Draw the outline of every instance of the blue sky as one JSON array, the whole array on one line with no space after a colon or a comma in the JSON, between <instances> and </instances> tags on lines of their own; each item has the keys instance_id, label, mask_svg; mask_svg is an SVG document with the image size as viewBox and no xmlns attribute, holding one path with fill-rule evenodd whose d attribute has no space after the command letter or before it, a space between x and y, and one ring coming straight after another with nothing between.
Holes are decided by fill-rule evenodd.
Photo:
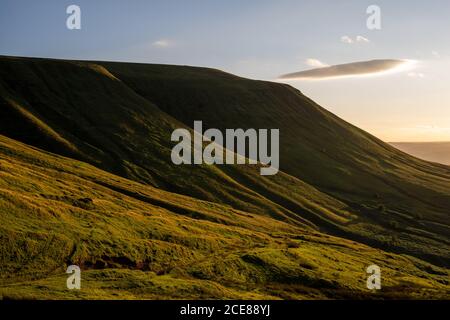
<instances>
[{"instance_id":1,"label":"blue sky","mask_svg":"<svg viewBox=\"0 0 450 320\"><path fill-rule=\"evenodd\" d=\"M330 65L375 59L411 59L419 61L414 70L374 77L323 80L319 81L288 81L328 109L347 120L387 141L415 141L450 140L450 18L450 0L419 1L343 0L314 1L284 0L235 1L231 0L154 1L82 0L56 1L0 0L0 54L23 56L126 61L195 65L213 67L251 78L273 80L282 74L311 69L306 60L314 59ZM82 16L82 30L68 30L66 26L66 7L72 4L80 5ZM381 7L382 30L368 30L366 26L366 9L371 3ZM343 43L343 35L353 39L354 43ZM356 41L356 36L363 37L369 41Z\"/></svg>"}]
</instances>

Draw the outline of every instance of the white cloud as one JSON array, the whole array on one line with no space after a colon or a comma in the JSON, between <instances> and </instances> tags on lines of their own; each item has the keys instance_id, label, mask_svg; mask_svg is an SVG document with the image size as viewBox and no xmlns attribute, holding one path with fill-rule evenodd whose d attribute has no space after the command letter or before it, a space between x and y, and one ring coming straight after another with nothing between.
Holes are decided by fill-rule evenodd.
<instances>
[{"instance_id":1,"label":"white cloud","mask_svg":"<svg viewBox=\"0 0 450 320\"><path fill-rule=\"evenodd\" d=\"M341 38L341 42L345 43L350 44L354 43L353 39L348 36L344 35L346 36L342 36Z\"/></svg>"},{"instance_id":2,"label":"white cloud","mask_svg":"<svg viewBox=\"0 0 450 320\"><path fill-rule=\"evenodd\" d=\"M440 58L441 57L439 53L440 52L438 52L434 50L430 53L432 53L433 57L438 58Z\"/></svg>"},{"instance_id":3,"label":"white cloud","mask_svg":"<svg viewBox=\"0 0 450 320\"><path fill-rule=\"evenodd\" d=\"M324 63L317 59L311 58L310 58L305 61L305 63L309 66L318 68L327 67L330 65Z\"/></svg>"},{"instance_id":4,"label":"white cloud","mask_svg":"<svg viewBox=\"0 0 450 320\"><path fill-rule=\"evenodd\" d=\"M389 73L395 73L408 70L414 67L415 61L411 60L387 59L378 60L361 61L323 67L282 75L277 78L280 80L316 80L347 77L364 76Z\"/></svg>"},{"instance_id":5,"label":"white cloud","mask_svg":"<svg viewBox=\"0 0 450 320\"><path fill-rule=\"evenodd\" d=\"M152 43L153 46L159 48L166 48L172 46L173 46L173 42L169 40L165 39L161 39Z\"/></svg>"},{"instance_id":6,"label":"white cloud","mask_svg":"<svg viewBox=\"0 0 450 320\"><path fill-rule=\"evenodd\" d=\"M369 39L359 35L356 37L356 41L359 42L369 43L370 41Z\"/></svg>"},{"instance_id":7,"label":"white cloud","mask_svg":"<svg viewBox=\"0 0 450 320\"><path fill-rule=\"evenodd\" d=\"M370 40L367 38L360 35L356 36L355 39L353 39L349 36L345 35L341 37L341 42L348 44L352 44L356 42L361 43L370 43Z\"/></svg>"}]
</instances>

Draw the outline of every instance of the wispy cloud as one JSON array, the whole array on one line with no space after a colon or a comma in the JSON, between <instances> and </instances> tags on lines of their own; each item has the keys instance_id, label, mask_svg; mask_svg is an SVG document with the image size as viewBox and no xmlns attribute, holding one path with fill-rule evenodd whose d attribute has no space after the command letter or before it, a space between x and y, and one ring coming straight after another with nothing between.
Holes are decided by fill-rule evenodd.
<instances>
[{"instance_id":1,"label":"wispy cloud","mask_svg":"<svg viewBox=\"0 0 450 320\"><path fill-rule=\"evenodd\" d=\"M173 46L174 44L171 40L165 39L161 39L152 43L152 46L159 48L165 48Z\"/></svg>"},{"instance_id":2,"label":"wispy cloud","mask_svg":"<svg viewBox=\"0 0 450 320\"><path fill-rule=\"evenodd\" d=\"M346 36L342 36L341 38L341 42L345 43L350 44L354 43L353 39L348 36L344 35Z\"/></svg>"},{"instance_id":3,"label":"wispy cloud","mask_svg":"<svg viewBox=\"0 0 450 320\"><path fill-rule=\"evenodd\" d=\"M370 43L370 40L367 38L363 36L359 35L354 38L356 39L354 39L347 35L345 35L341 37L341 42L348 44L361 43Z\"/></svg>"},{"instance_id":4,"label":"wispy cloud","mask_svg":"<svg viewBox=\"0 0 450 320\"><path fill-rule=\"evenodd\" d=\"M441 56L439 52L434 50L430 53L432 54L434 58L440 58Z\"/></svg>"},{"instance_id":5,"label":"wispy cloud","mask_svg":"<svg viewBox=\"0 0 450 320\"><path fill-rule=\"evenodd\" d=\"M283 80L318 80L334 78L357 76L364 76L390 72L395 72L404 71L410 69L415 62L410 60L386 59L381 60L375 60L355 62L324 67L281 75L278 79Z\"/></svg>"},{"instance_id":6,"label":"wispy cloud","mask_svg":"<svg viewBox=\"0 0 450 320\"><path fill-rule=\"evenodd\" d=\"M359 42L368 43L371 41L367 38L359 35L356 37L356 41Z\"/></svg>"},{"instance_id":7,"label":"wispy cloud","mask_svg":"<svg viewBox=\"0 0 450 320\"><path fill-rule=\"evenodd\" d=\"M329 67L329 65L324 63L317 59L311 58L310 58L305 61L306 65L317 68Z\"/></svg>"}]
</instances>

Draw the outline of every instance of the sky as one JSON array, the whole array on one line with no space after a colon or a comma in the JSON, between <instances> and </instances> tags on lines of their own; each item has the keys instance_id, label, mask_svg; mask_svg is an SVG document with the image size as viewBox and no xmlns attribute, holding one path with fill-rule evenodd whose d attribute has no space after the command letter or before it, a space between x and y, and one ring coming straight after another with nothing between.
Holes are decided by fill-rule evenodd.
<instances>
[{"instance_id":1,"label":"sky","mask_svg":"<svg viewBox=\"0 0 450 320\"><path fill-rule=\"evenodd\" d=\"M0 0L0 54L5 55L70 59L128 61L150 63L159 63L213 67L245 77L289 83L338 116L386 141L450 141L450 0L411 1L401 0L314 0L309 1L293 0L192 0L130 1L108 0L42 0L38 1L20 0ZM328 77L316 76L328 70L313 70L314 78L308 70L329 67L332 72L355 69L354 63L363 68L372 60L377 60L377 65L385 65L389 62L402 61L413 62L409 67L388 72ZM78 5L81 10L81 30L69 30L66 26L67 15L66 8L70 5ZM370 5L377 5L381 10L381 30L368 30L366 22L369 15L365 12ZM308 77L285 79L281 75L294 74L306 75L302 71L308 71Z\"/></svg>"}]
</instances>

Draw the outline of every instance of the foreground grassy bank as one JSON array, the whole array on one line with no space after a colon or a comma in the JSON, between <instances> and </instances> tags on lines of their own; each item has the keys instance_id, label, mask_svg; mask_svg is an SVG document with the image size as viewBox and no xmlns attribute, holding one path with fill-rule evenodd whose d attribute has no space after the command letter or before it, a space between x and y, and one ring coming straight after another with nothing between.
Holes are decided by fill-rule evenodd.
<instances>
[{"instance_id":1,"label":"foreground grassy bank","mask_svg":"<svg viewBox=\"0 0 450 320\"><path fill-rule=\"evenodd\" d=\"M0 293L2 298L23 299L165 299L212 298L265 299L360 298L449 298L448 270L409 256L390 253L347 240L320 233L310 228L295 226L264 216L238 210L225 206L167 192L110 174L85 163L41 151L0 135L0 275ZM383 289L375 294L366 289L365 267L375 263L382 268ZM82 269L82 290L72 292L66 288L65 267L70 264L79 264Z\"/></svg>"}]
</instances>

